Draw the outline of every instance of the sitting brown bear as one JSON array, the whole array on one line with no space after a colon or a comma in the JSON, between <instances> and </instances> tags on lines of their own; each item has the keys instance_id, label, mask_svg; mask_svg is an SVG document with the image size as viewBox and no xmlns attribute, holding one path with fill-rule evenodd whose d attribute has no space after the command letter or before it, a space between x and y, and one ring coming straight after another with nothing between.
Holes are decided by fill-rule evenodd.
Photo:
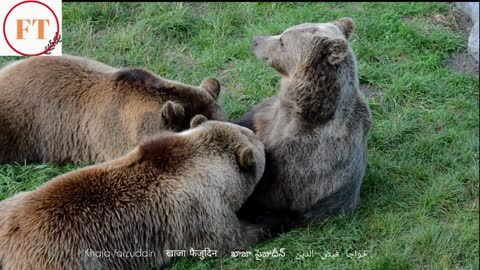
<instances>
[{"instance_id":1,"label":"sitting brown bear","mask_svg":"<svg viewBox=\"0 0 480 270\"><path fill-rule=\"evenodd\" d=\"M76 162L99 162L109 160L124 154L140 142L142 138L166 129L176 131L187 129L190 120L197 114L205 115L209 119L222 121L226 119L224 111L216 102L221 88L219 82L211 78L203 81L200 88L165 79L143 69L117 69L89 59L71 56L53 56L51 57L35 57L13 63L0 70L0 163L23 162L51 162L55 163Z\"/></svg>"},{"instance_id":2,"label":"sitting brown bear","mask_svg":"<svg viewBox=\"0 0 480 270\"><path fill-rule=\"evenodd\" d=\"M273 231L291 226L300 225L341 213L352 213L358 205L361 185L367 162L367 138L371 123L371 114L368 106L360 92L355 55L347 42L353 34L353 21L347 17L330 23L307 23L288 28L281 35L255 38L253 44L253 51L256 56L267 63L282 75L281 88L278 96L267 99L235 122L254 130L265 145L266 159L265 174L251 197L239 213L241 216L271 225Z\"/></svg>"},{"instance_id":3,"label":"sitting brown bear","mask_svg":"<svg viewBox=\"0 0 480 270\"><path fill-rule=\"evenodd\" d=\"M225 255L234 250L243 250L255 243L263 236L261 230L238 219L235 213L246 200L263 174L265 161L263 145L251 130L226 122L209 121L200 115L192 119L192 129L180 133L164 132L141 144L126 155L115 160L88 167L56 177L34 191L20 193L0 203L0 268L20 270L43 269L147 269L163 266L173 260L168 255L170 250L186 250L185 255L192 255L190 249L201 250L207 248L218 251L217 256Z\"/></svg>"}]
</instances>

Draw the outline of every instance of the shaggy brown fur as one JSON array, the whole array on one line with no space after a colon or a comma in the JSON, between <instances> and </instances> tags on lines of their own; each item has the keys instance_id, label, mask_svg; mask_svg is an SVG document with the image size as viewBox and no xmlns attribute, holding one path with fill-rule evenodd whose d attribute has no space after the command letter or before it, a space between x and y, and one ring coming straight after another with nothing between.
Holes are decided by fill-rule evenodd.
<instances>
[{"instance_id":1,"label":"shaggy brown fur","mask_svg":"<svg viewBox=\"0 0 480 270\"><path fill-rule=\"evenodd\" d=\"M166 250L212 249L218 251L218 255L225 255L234 250L242 250L257 242L261 236L261 230L238 219L235 213L246 200L263 174L265 161L263 145L250 130L230 123L209 121L201 115L192 119L192 129L181 133L164 133L141 144L126 155L116 160L81 169L55 178L34 191L21 193L0 203L0 264L6 269L24 270L41 269L148 269L165 265L172 260L166 256ZM115 252L134 252L139 250L150 251L149 256L131 257L114 256ZM109 258L91 253L102 254L110 253Z\"/></svg>"},{"instance_id":2,"label":"shaggy brown fur","mask_svg":"<svg viewBox=\"0 0 480 270\"><path fill-rule=\"evenodd\" d=\"M254 38L253 51L257 57L265 61L283 76L279 95L268 99L254 108L235 123L254 129L264 143L267 161L265 173L254 193L243 208L240 214L261 223L270 223L272 227L301 225L341 213L352 213L359 203L360 189L367 162L367 138L371 123L370 111L359 90L356 62L355 56L347 42L353 34L353 20L346 18L330 23L312 24L308 23L289 28L280 35Z\"/></svg>"},{"instance_id":3,"label":"shaggy brown fur","mask_svg":"<svg viewBox=\"0 0 480 270\"><path fill-rule=\"evenodd\" d=\"M51 162L55 163L74 162L99 162L109 160L122 155L139 143L143 137L152 135L162 130L180 131L188 128L189 121L197 114L202 114L212 120L225 120L225 115L222 109L217 103L220 87L219 81L211 78L203 81L200 88L165 79L143 69L117 69L92 60L72 56L32 57L31 58L10 64L0 71L0 163L23 162Z\"/></svg>"}]
</instances>

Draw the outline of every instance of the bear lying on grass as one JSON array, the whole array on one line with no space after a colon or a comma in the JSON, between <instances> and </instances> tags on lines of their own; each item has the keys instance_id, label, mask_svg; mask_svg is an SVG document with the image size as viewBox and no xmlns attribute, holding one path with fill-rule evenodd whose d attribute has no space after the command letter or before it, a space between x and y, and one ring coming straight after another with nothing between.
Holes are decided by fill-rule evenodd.
<instances>
[{"instance_id":1,"label":"bear lying on grass","mask_svg":"<svg viewBox=\"0 0 480 270\"><path fill-rule=\"evenodd\" d=\"M360 190L367 162L367 138L371 123L371 114L367 104L360 93L355 56L347 41L353 36L353 21L347 17L330 23L307 23L288 28L281 35L255 38L253 45L254 54L279 72L282 77L279 95L268 99L234 122L254 130L265 145L267 163L263 178L239 214L244 217L268 224L277 230L320 220L341 213L352 213L359 202Z\"/></svg>"},{"instance_id":2,"label":"bear lying on grass","mask_svg":"<svg viewBox=\"0 0 480 270\"><path fill-rule=\"evenodd\" d=\"M25 162L50 162L54 163L77 162L101 162L121 156L140 142L143 137L152 135L162 130L180 131L188 128L189 121L197 114L201 114L212 120L226 120L224 110L216 103L221 88L219 82L212 78L203 81L200 88L165 79L145 70L139 69L117 69L89 59L71 56L32 57L13 63L0 70L0 163Z\"/></svg>"},{"instance_id":3,"label":"bear lying on grass","mask_svg":"<svg viewBox=\"0 0 480 270\"><path fill-rule=\"evenodd\" d=\"M0 203L0 268L20 270L41 269L149 269L165 265L172 260L166 254L167 250L187 250L186 255L190 254L189 248L197 250L208 248L218 251L217 256L225 255L234 250L242 250L257 242L261 237L261 230L238 219L235 213L246 200L263 174L265 161L263 145L251 130L229 123L210 121L200 115L192 118L191 129L180 133L164 132L141 144L125 155L115 160L77 170L55 178L33 191L20 193ZM142 257L96 256L90 254L112 254L116 251L134 252L139 250L148 251L149 256Z\"/></svg>"}]
</instances>

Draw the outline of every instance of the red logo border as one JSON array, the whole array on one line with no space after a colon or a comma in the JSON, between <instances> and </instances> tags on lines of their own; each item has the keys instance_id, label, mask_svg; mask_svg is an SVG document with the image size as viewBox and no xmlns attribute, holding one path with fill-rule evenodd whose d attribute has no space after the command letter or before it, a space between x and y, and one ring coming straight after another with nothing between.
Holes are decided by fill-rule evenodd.
<instances>
[{"instance_id":1,"label":"red logo border","mask_svg":"<svg viewBox=\"0 0 480 270\"><path fill-rule=\"evenodd\" d=\"M54 11L47 5L44 3L38 1L28 0L29 1L24 1L17 4L13 7L11 8L7 14L3 23L3 34L6 41L10 48L16 52L17 53L23 56L38 56L44 54L52 49L56 44L59 38L60 25L59 24L58 18ZM27 3L36 3L44 6L49 9L52 14L53 14L56 21L57 27L56 35L53 42L52 43L47 49L37 54L29 54L23 53L14 48L9 41L6 34L6 22L8 18L8 17L13 10L14 9L20 5L24 4Z\"/></svg>"}]
</instances>

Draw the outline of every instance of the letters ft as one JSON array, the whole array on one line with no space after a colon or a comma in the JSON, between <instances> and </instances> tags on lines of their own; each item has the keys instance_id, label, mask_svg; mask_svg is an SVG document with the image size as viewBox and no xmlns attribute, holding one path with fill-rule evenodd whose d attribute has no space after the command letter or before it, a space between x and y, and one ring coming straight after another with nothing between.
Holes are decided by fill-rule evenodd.
<instances>
[{"instance_id":1,"label":"letters ft","mask_svg":"<svg viewBox=\"0 0 480 270\"><path fill-rule=\"evenodd\" d=\"M45 30L45 23L46 23L48 27L50 24L50 20L48 19L32 19L34 20L26 19L17 19L17 39L25 39L23 33L24 35L24 32L28 34L29 30L29 25L33 27L37 22L38 28L38 34L37 39L45 39L45 34L44 36ZM28 23L26 24L28 25L24 26L24 22Z\"/></svg>"}]
</instances>

